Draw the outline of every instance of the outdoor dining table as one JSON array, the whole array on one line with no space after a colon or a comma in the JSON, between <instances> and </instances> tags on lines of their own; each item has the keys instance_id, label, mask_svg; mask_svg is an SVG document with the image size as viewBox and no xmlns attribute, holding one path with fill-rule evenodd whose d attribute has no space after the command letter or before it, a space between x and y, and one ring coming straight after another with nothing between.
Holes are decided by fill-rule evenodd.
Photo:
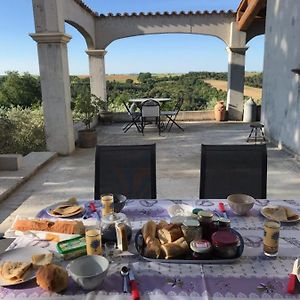
<instances>
[{"instance_id":1,"label":"outdoor dining table","mask_svg":"<svg viewBox=\"0 0 300 300\"><path fill-rule=\"evenodd\" d=\"M295 259L300 256L300 227L299 222L282 225L280 232L279 252L277 258L269 258L264 255L262 246L263 236L263 223L265 219L260 213L261 208L269 204L270 200L256 200L255 205L246 216L235 215L230 209L224 199L227 214L231 221L231 227L238 231L243 237L245 246L242 256L232 263L226 264L184 264L158 263L154 261L147 261L137 254L132 241L131 240L129 251L115 257L109 268L108 274L101 287L97 290L88 292L83 290L70 279L68 289L61 294L49 293L37 286L34 280L11 288L0 287L0 299L24 298L35 299L131 299L131 295L122 293L122 279L120 272L122 266L128 265L133 269L140 291L141 299L248 299L252 298L267 299L300 299L299 282L296 294L292 295L287 293L288 278ZM134 233L149 219L156 221L170 219L168 208L175 204L182 204L204 209L217 210L219 201L198 199L194 200L128 200L122 212L126 214L132 225ZM289 206L300 213L300 201L288 200L275 201L271 200L271 204ZM32 239L24 236L16 239L9 249L28 245L32 245ZM51 242L45 243L36 241L36 244L46 248L51 248ZM46 211L42 210L37 217L48 217Z\"/></svg>"}]
</instances>

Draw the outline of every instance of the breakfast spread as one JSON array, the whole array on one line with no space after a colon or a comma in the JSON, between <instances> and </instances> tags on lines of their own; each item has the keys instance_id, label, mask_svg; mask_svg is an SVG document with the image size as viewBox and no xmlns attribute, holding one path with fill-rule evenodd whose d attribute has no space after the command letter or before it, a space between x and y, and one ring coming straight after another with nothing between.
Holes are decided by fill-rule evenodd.
<instances>
[{"instance_id":1,"label":"breakfast spread","mask_svg":"<svg viewBox=\"0 0 300 300\"><path fill-rule=\"evenodd\" d=\"M236 233L228 227L227 221L225 227L223 223L219 229L213 221L213 213L208 211L200 211L199 220L192 216L185 219L182 224L170 224L163 220L157 223L152 220L147 221L141 229L141 233L144 244L142 251L139 251L143 256L152 259L164 259L168 260L172 259L189 260L199 260L225 258L233 258L237 256L238 252L238 244L240 239Z\"/></svg>"},{"instance_id":2,"label":"breakfast spread","mask_svg":"<svg viewBox=\"0 0 300 300\"><path fill-rule=\"evenodd\" d=\"M273 206L269 205L269 206L264 207L261 212L266 218L271 219L277 221L283 222L294 221L299 219L299 215L297 212L290 208L285 206Z\"/></svg>"}]
</instances>

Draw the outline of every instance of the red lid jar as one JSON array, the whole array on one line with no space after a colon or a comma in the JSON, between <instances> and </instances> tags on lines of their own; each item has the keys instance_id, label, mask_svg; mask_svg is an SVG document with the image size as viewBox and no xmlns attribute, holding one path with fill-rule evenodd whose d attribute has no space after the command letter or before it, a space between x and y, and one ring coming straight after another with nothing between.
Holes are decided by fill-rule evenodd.
<instances>
[{"instance_id":1,"label":"red lid jar","mask_svg":"<svg viewBox=\"0 0 300 300\"><path fill-rule=\"evenodd\" d=\"M236 256L237 251L237 247L239 240L237 235L233 232L229 230L225 231L221 230L223 231L218 231L212 234L211 240L215 253L218 257L225 258L232 258Z\"/></svg>"}]
</instances>

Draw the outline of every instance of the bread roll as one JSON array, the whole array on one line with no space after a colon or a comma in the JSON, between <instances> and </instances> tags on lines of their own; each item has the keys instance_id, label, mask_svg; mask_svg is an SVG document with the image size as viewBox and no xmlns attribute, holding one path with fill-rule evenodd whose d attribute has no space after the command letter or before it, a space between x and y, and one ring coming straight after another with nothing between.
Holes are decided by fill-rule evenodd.
<instances>
[{"instance_id":1,"label":"bread roll","mask_svg":"<svg viewBox=\"0 0 300 300\"><path fill-rule=\"evenodd\" d=\"M60 266L53 264L47 264L49 265L42 266L39 268L36 274L36 280L38 285L45 290L58 293L66 289L68 285L68 274L66 270Z\"/></svg>"},{"instance_id":2,"label":"bread roll","mask_svg":"<svg viewBox=\"0 0 300 300\"><path fill-rule=\"evenodd\" d=\"M165 220L161 220L157 225L157 230L161 229L168 225L169 225Z\"/></svg>"},{"instance_id":3,"label":"bread roll","mask_svg":"<svg viewBox=\"0 0 300 300\"><path fill-rule=\"evenodd\" d=\"M288 207L285 207L286 215L287 215L287 219L290 220L299 218L299 215L292 209Z\"/></svg>"},{"instance_id":4,"label":"bread roll","mask_svg":"<svg viewBox=\"0 0 300 300\"><path fill-rule=\"evenodd\" d=\"M163 250L165 255L165 259L169 259L176 258L183 255L187 253L187 250L183 248L180 245L173 243L162 244L161 249Z\"/></svg>"},{"instance_id":5,"label":"bread roll","mask_svg":"<svg viewBox=\"0 0 300 300\"><path fill-rule=\"evenodd\" d=\"M174 224L170 224L166 226L165 226L159 230L158 231L158 237L162 244L166 243L170 243L180 238L181 237L183 237L183 234L181 229L179 225Z\"/></svg>"},{"instance_id":6,"label":"bread roll","mask_svg":"<svg viewBox=\"0 0 300 300\"><path fill-rule=\"evenodd\" d=\"M149 241L154 239L156 236L156 224L153 220L149 220L147 223L146 222L142 228L142 232L143 238L146 244L148 244Z\"/></svg>"},{"instance_id":7,"label":"bread roll","mask_svg":"<svg viewBox=\"0 0 300 300\"><path fill-rule=\"evenodd\" d=\"M150 239L147 245L144 250L144 256L150 258L159 258L161 255L161 245L160 241L156 238L155 238L151 240Z\"/></svg>"},{"instance_id":8,"label":"bread roll","mask_svg":"<svg viewBox=\"0 0 300 300\"><path fill-rule=\"evenodd\" d=\"M185 252L188 252L190 248L189 247L189 246L184 237L182 237L177 240L173 242L173 243L178 245L185 250L187 251Z\"/></svg>"},{"instance_id":9,"label":"bread roll","mask_svg":"<svg viewBox=\"0 0 300 300\"><path fill-rule=\"evenodd\" d=\"M14 230L25 231L32 231L30 230L39 231L44 231L61 233L70 234L84 234L84 226L82 222L80 221L64 221L62 220L52 221L44 219L23 219L25 220L20 219L15 222L15 223L13 227Z\"/></svg>"}]
</instances>

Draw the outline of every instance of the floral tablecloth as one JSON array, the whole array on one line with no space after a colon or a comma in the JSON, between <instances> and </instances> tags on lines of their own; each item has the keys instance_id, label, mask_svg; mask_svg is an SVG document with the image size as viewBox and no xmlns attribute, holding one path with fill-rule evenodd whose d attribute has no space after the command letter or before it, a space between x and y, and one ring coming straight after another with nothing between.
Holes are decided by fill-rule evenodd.
<instances>
[{"instance_id":1,"label":"floral tablecloth","mask_svg":"<svg viewBox=\"0 0 300 300\"><path fill-rule=\"evenodd\" d=\"M276 299L300 299L300 284L298 283L296 294L292 295L287 294L288 275L291 271L295 258L300 257L300 223L283 224L280 233L279 256L274 259L268 258L263 255L262 247L263 225L264 219L259 210L270 202L266 200L257 200L253 209L245 216L237 216L232 213L224 200L232 226L241 233L245 242L245 248L242 257L232 264L215 265L179 264L148 262L138 256L132 244L130 246L129 252L115 258L115 262L111 263L108 275L103 284L101 289L90 292L84 291L70 279L69 286L67 290L61 294L51 294L43 290L36 285L34 280L12 288L0 287L0 299L24 298L41 299L131 299L130 295L122 294L122 279L120 275L121 266L129 264L133 268L139 287L142 299L239 299L243 298ZM139 229L146 220L151 219L156 220L169 219L167 208L175 204L184 204L205 209L217 210L218 201L200 200L183 201L179 200L129 200L123 210L130 220L134 230ZM10 249L33 244L54 250L56 244L25 237L18 237L10 247ZM280 201L272 201L272 204L289 206L300 213L300 201L284 200ZM44 210L39 213L38 217L48 217Z\"/></svg>"}]
</instances>

